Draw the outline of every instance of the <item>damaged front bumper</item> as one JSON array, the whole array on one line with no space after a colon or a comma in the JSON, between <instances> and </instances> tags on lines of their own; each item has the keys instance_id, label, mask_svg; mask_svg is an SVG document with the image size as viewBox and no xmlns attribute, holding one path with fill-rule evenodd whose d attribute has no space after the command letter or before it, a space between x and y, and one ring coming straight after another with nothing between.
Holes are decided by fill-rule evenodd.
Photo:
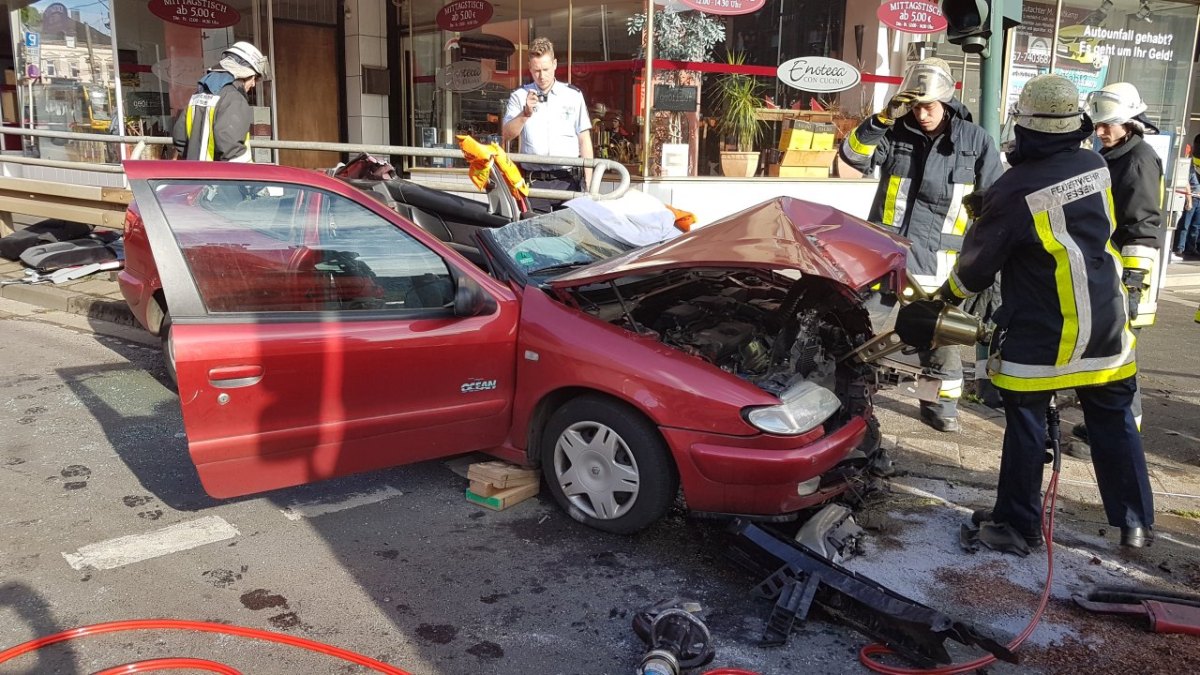
<instances>
[{"instance_id":1,"label":"damaged front bumper","mask_svg":"<svg viewBox=\"0 0 1200 675\"><path fill-rule=\"evenodd\" d=\"M715 434L668 428L661 429L670 447L677 449L676 459L684 494L689 510L696 512L766 516L789 514L825 502L846 490L845 482L826 483L820 479L850 455L868 437L869 425L866 417L856 416L831 433L823 435L821 430L798 437L774 437L763 435L748 437L720 436Z\"/></svg>"}]
</instances>

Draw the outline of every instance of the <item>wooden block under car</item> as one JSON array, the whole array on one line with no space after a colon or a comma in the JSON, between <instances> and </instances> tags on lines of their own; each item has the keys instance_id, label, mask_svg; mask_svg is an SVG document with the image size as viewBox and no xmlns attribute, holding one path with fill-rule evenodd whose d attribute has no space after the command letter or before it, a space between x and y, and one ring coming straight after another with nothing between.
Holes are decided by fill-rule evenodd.
<instances>
[{"instance_id":1,"label":"wooden block under car","mask_svg":"<svg viewBox=\"0 0 1200 675\"><path fill-rule=\"evenodd\" d=\"M540 487L539 483L535 482L530 484L511 487L487 496L480 495L469 489L465 492L466 499L471 502L496 511L502 511L537 494Z\"/></svg>"},{"instance_id":2,"label":"wooden block under car","mask_svg":"<svg viewBox=\"0 0 1200 675\"><path fill-rule=\"evenodd\" d=\"M489 483L471 479L469 487L470 492L482 497L491 497L506 488L498 488Z\"/></svg>"},{"instance_id":3,"label":"wooden block under car","mask_svg":"<svg viewBox=\"0 0 1200 675\"><path fill-rule=\"evenodd\" d=\"M468 468L468 480L491 484L493 487L502 489L521 485L536 484L538 480L538 470L525 468L500 461L490 461L472 464Z\"/></svg>"}]
</instances>

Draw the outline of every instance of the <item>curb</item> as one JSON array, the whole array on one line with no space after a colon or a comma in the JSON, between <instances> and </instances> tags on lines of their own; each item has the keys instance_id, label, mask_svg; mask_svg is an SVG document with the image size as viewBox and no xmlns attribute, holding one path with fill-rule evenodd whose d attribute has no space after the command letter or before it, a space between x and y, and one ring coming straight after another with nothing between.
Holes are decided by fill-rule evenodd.
<instances>
[{"instance_id":1,"label":"curb","mask_svg":"<svg viewBox=\"0 0 1200 675\"><path fill-rule=\"evenodd\" d=\"M79 315L125 326L136 327L140 326L125 302L74 292L69 290L48 285L10 284L0 287L0 297L61 312Z\"/></svg>"}]
</instances>

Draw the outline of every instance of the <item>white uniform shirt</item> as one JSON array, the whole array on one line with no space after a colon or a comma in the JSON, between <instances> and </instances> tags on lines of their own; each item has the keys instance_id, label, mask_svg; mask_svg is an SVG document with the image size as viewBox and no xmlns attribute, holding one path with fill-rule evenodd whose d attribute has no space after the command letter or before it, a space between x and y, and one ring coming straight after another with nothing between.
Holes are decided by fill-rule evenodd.
<instances>
[{"instance_id":1,"label":"white uniform shirt","mask_svg":"<svg viewBox=\"0 0 1200 675\"><path fill-rule=\"evenodd\" d=\"M590 133L591 125L582 92L572 85L556 81L547 95L547 101L538 103L533 115L526 120L521 132L521 153L528 154L579 157L579 134L586 131ZM536 83L528 83L510 94L503 119L504 124L523 114L529 91L538 92ZM551 170L563 167L550 165L534 165L525 167L537 170Z\"/></svg>"}]
</instances>

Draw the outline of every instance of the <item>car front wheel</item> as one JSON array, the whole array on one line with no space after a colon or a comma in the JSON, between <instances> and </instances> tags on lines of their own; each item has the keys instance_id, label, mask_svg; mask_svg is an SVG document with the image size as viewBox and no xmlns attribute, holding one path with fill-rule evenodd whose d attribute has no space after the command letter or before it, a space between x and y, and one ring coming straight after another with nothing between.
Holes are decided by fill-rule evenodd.
<instances>
[{"instance_id":1,"label":"car front wheel","mask_svg":"<svg viewBox=\"0 0 1200 675\"><path fill-rule=\"evenodd\" d=\"M544 431L542 446L543 473L554 497L572 518L597 529L620 534L629 534L644 528L660 518L674 501L678 487L678 478L669 453L656 428L636 411L618 402L596 396L584 396L568 402L552 415Z\"/></svg>"}]
</instances>

